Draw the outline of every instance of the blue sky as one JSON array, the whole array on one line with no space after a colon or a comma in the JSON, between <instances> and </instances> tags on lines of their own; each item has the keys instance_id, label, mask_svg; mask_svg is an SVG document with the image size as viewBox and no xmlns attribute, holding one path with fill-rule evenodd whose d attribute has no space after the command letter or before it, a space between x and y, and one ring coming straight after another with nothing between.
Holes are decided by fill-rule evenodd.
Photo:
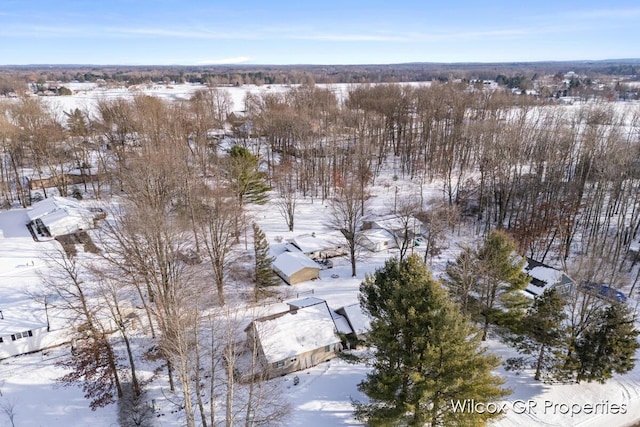
<instances>
[{"instance_id":1,"label":"blue sky","mask_svg":"<svg viewBox=\"0 0 640 427\"><path fill-rule=\"evenodd\" d=\"M387 64L411 62L496 62L640 58L640 1L547 0L527 1L463 1L397 0L288 1L118 0L0 0L0 64L58 64L199 65L233 63L256 64Z\"/></svg>"}]
</instances>

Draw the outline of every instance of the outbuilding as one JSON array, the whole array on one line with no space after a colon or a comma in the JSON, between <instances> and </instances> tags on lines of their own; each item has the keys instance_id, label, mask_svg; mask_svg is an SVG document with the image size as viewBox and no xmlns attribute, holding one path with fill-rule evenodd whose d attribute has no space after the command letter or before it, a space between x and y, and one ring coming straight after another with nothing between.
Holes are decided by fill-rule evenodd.
<instances>
[{"instance_id":1,"label":"outbuilding","mask_svg":"<svg viewBox=\"0 0 640 427\"><path fill-rule=\"evenodd\" d=\"M319 276L320 266L306 255L300 252L284 252L276 257L272 264L272 267L275 273L283 279L287 284L292 285L309 280L317 279Z\"/></svg>"}]
</instances>

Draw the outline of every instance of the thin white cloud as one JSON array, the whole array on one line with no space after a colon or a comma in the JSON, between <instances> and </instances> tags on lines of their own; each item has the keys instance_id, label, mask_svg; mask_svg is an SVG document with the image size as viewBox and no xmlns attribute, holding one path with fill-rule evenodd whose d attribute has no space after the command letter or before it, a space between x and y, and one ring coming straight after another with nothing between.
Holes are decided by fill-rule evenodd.
<instances>
[{"instance_id":1,"label":"thin white cloud","mask_svg":"<svg viewBox=\"0 0 640 427\"><path fill-rule=\"evenodd\" d=\"M640 8L622 8L620 9L607 9L581 10L566 14L574 19L587 19L591 20L608 19L632 19L640 17Z\"/></svg>"},{"instance_id":2,"label":"thin white cloud","mask_svg":"<svg viewBox=\"0 0 640 427\"><path fill-rule=\"evenodd\" d=\"M520 28L471 31L459 31L455 30L439 32L358 32L350 33L301 30L295 30L291 28L247 29L243 31L212 31L205 29L182 30L150 27L146 28L45 26L32 27L26 28L0 28L0 36L15 37L46 37L67 38L76 36L102 38L176 38L196 40L299 40L346 43L359 42L402 43L426 43L499 38L515 38L547 31L541 28L533 29Z\"/></svg>"},{"instance_id":3,"label":"thin white cloud","mask_svg":"<svg viewBox=\"0 0 640 427\"><path fill-rule=\"evenodd\" d=\"M196 64L203 65L227 64L235 64L242 63L246 62L250 60L250 58L245 56L241 56L239 57L225 58L221 59L207 60L200 61Z\"/></svg>"}]
</instances>

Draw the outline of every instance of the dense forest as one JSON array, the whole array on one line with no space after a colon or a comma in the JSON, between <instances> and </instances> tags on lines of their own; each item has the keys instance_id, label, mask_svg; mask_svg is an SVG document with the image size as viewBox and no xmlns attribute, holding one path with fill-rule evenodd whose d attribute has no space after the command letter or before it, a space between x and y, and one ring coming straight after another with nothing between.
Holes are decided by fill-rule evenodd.
<instances>
[{"instance_id":1,"label":"dense forest","mask_svg":"<svg viewBox=\"0 0 640 427\"><path fill-rule=\"evenodd\" d=\"M543 76L572 71L576 73L588 75L593 79L615 77L619 79L637 81L640 60L629 59L612 61L580 61L513 63L418 63L374 65L241 65L207 66L113 66L67 65L0 66L0 75L11 76L18 81L35 82L39 81L80 82L92 82L100 80L132 84L151 82L164 82L220 84L238 85L243 84L259 84L348 83L400 82L462 79L469 80L497 80L501 77L535 80Z\"/></svg>"}]
</instances>

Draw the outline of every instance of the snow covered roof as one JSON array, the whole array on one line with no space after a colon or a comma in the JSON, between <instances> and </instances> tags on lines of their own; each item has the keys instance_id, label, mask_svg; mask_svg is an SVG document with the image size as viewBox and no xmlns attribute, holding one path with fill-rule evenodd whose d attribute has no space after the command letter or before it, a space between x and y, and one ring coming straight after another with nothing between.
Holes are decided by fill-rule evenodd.
<instances>
[{"instance_id":1,"label":"snow covered roof","mask_svg":"<svg viewBox=\"0 0 640 427\"><path fill-rule=\"evenodd\" d=\"M340 340L335 332L335 325L327 304L324 302L295 310L257 319L253 323L259 339L264 354L268 362L272 363L292 357L339 342Z\"/></svg>"},{"instance_id":2,"label":"snow covered roof","mask_svg":"<svg viewBox=\"0 0 640 427\"><path fill-rule=\"evenodd\" d=\"M276 257L272 265L273 268L278 270L288 277L305 268L311 268L320 269L319 265L301 252L286 252Z\"/></svg>"},{"instance_id":3,"label":"snow covered roof","mask_svg":"<svg viewBox=\"0 0 640 427\"><path fill-rule=\"evenodd\" d=\"M311 253L335 248L341 245L341 241L338 237L328 236L320 236L313 234L303 234L290 239L290 243L304 253Z\"/></svg>"},{"instance_id":4,"label":"snow covered roof","mask_svg":"<svg viewBox=\"0 0 640 427\"><path fill-rule=\"evenodd\" d=\"M0 321L0 337L5 337L12 334L29 330L34 330L42 327L46 327L47 323L44 314L34 308L33 302L29 301L14 303L3 303L0 307L3 317Z\"/></svg>"},{"instance_id":5,"label":"snow covered roof","mask_svg":"<svg viewBox=\"0 0 640 427\"><path fill-rule=\"evenodd\" d=\"M378 242L393 241L394 239L391 233L384 229L369 229L367 230L362 230L360 235L361 237L370 241L374 243Z\"/></svg>"},{"instance_id":6,"label":"snow covered roof","mask_svg":"<svg viewBox=\"0 0 640 427\"><path fill-rule=\"evenodd\" d=\"M70 199L54 196L34 203L31 208L27 213L30 220L41 218L55 211L67 208L72 209L79 209L80 207L79 203Z\"/></svg>"},{"instance_id":7,"label":"snow covered roof","mask_svg":"<svg viewBox=\"0 0 640 427\"><path fill-rule=\"evenodd\" d=\"M527 263L523 271L531 277L531 281L527 286L525 290L529 293L536 296L541 295L546 290L552 287L560 285L570 285L572 282L570 278L560 270L554 268L527 257Z\"/></svg>"},{"instance_id":8,"label":"snow covered roof","mask_svg":"<svg viewBox=\"0 0 640 427\"><path fill-rule=\"evenodd\" d=\"M407 219L394 215L376 216L372 215L364 219L364 222L370 223L371 228L385 229L386 230L395 231L404 230L405 226L404 222L407 221L408 229L416 232L420 232L423 225L421 221L412 216Z\"/></svg>"},{"instance_id":9,"label":"snow covered roof","mask_svg":"<svg viewBox=\"0 0 640 427\"><path fill-rule=\"evenodd\" d=\"M333 318L336 328L339 333L348 334L354 333L346 318L343 316L337 313L332 311L331 314Z\"/></svg>"},{"instance_id":10,"label":"snow covered roof","mask_svg":"<svg viewBox=\"0 0 640 427\"><path fill-rule=\"evenodd\" d=\"M371 321L370 317L365 314L358 302L353 304L347 305L335 311L344 315L348 321L354 333L358 335L366 333L370 330L370 325Z\"/></svg>"},{"instance_id":11,"label":"snow covered roof","mask_svg":"<svg viewBox=\"0 0 640 427\"><path fill-rule=\"evenodd\" d=\"M68 234L83 229L91 228L93 224L94 213L84 207L77 201L73 199L60 197L51 197L35 203L27 213L28 218L32 221L39 220L47 227L52 235Z\"/></svg>"},{"instance_id":12,"label":"snow covered roof","mask_svg":"<svg viewBox=\"0 0 640 427\"><path fill-rule=\"evenodd\" d=\"M306 298L300 299L288 302L287 303L290 307L298 309L318 304L325 303L326 301L322 299L313 297L308 297Z\"/></svg>"}]
</instances>

